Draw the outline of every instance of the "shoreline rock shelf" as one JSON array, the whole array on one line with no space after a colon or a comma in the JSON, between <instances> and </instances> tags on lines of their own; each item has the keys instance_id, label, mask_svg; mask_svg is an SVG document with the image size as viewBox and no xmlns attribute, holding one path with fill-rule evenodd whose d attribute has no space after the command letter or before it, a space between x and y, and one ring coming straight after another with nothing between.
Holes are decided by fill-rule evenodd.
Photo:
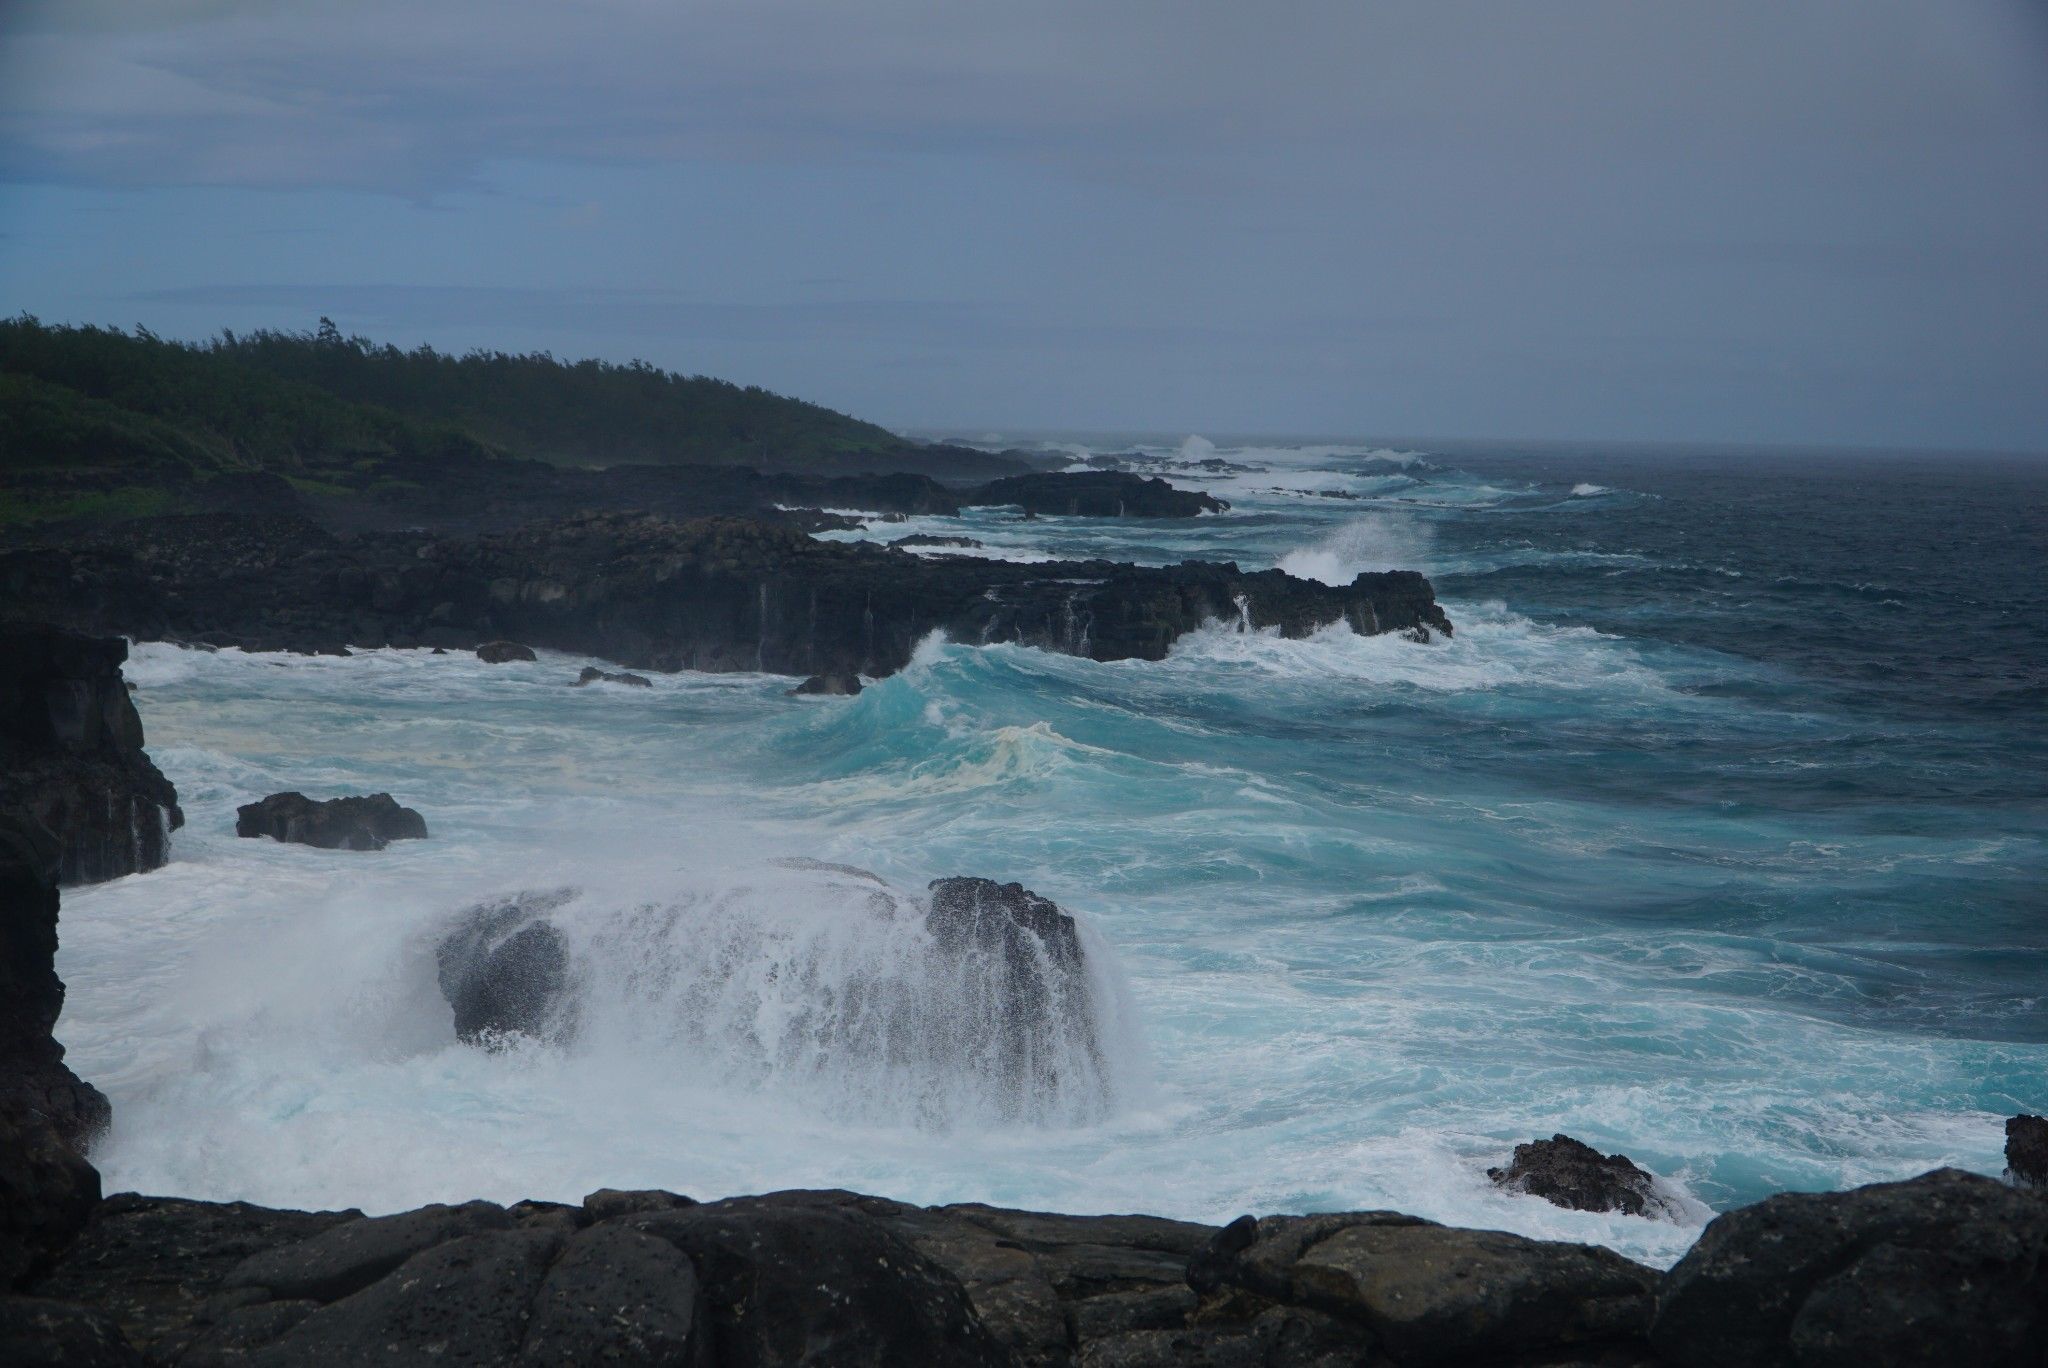
<instances>
[{"instance_id":1,"label":"shoreline rock shelf","mask_svg":"<svg viewBox=\"0 0 2048 1368\"><path fill-rule=\"evenodd\" d=\"M117 543L0 552L0 595L14 610L137 636L260 649L337 650L350 644L476 648L479 642L513 641L602 658L635 669L769 672L804 677L852 673L875 679L901 669L933 630L970 644L1018 643L1101 660L1161 659L1179 637L1216 620L1298 637L1342 621L1361 633L1450 634L1428 579L1412 571L1364 574L1342 587L1210 561L1154 568L1102 561L1024 564L958 556L931 557L873 544L820 542L791 527L725 516L682 522L625 514L591 514L465 540L421 532L366 535L344 542L284 515L271 519L165 518Z\"/></svg>"},{"instance_id":2,"label":"shoreline rock shelf","mask_svg":"<svg viewBox=\"0 0 2048 1368\"><path fill-rule=\"evenodd\" d=\"M0 1298L0 1341L23 1363L319 1366L362 1362L599 1365L961 1365L976 1368L1334 1368L1338 1365L1783 1365L2037 1365L2048 1328L2048 1200L1983 1177L1945 1169L1905 1182L1778 1198L1717 1218L1693 1251L1663 1275L1602 1248L1449 1227L1388 1211L1239 1219L1224 1229L1148 1216L1073 1216L964 1204L929 1208L843 1191L790 1191L699 1204L672 1192L600 1190L574 1205L475 1201L378 1217L122 1194L93 1205L74 1241ZM48 1347L86 1327L101 1351L60 1360Z\"/></svg>"}]
</instances>

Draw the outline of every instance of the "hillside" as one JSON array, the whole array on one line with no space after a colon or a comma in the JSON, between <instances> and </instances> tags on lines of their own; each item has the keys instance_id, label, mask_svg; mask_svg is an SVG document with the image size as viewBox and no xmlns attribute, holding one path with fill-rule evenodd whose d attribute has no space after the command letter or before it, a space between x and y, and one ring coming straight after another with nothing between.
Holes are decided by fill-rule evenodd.
<instances>
[{"instance_id":1,"label":"hillside","mask_svg":"<svg viewBox=\"0 0 2048 1368\"><path fill-rule=\"evenodd\" d=\"M1026 469L1025 463L964 448L918 444L816 405L710 379L678 376L652 367L490 353L450 356L425 348L407 351L341 335L329 325L311 334L267 332L190 344L117 328L55 326L22 316L0 321L0 524L31 525L204 509L234 502L255 484L326 502L371 500L398 511L413 497L506 481L531 487L548 483L536 461L554 466L651 465L677 467L671 485L726 478L694 471L722 467L821 477L904 472L969 483Z\"/></svg>"}]
</instances>

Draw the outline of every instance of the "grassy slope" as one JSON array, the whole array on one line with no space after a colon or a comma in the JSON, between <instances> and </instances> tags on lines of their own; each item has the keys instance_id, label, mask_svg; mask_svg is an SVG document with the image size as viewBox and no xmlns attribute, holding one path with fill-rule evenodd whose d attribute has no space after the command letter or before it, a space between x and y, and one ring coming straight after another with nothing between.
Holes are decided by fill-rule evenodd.
<instances>
[{"instance_id":1,"label":"grassy slope","mask_svg":"<svg viewBox=\"0 0 2048 1368\"><path fill-rule=\"evenodd\" d=\"M708 378L679 376L646 366L479 353L458 358L423 349L407 352L337 335L264 333L194 345L108 328L51 326L22 316L0 321L0 525L111 518L199 507L226 476L282 476L303 493L339 497L418 487L442 477L475 477L479 464L515 456L563 464L664 463L709 464L825 474L930 467L976 454L922 450L883 429L810 404Z\"/></svg>"}]
</instances>

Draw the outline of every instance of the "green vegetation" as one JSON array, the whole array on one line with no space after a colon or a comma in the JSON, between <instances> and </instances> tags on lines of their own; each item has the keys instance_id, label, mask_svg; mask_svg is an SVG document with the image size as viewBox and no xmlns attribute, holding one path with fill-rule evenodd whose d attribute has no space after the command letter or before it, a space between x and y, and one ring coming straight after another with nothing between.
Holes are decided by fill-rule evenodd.
<instances>
[{"instance_id":1,"label":"green vegetation","mask_svg":"<svg viewBox=\"0 0 2048 1368\"><path fill-rule=\"evenodd\" d=\"M270 377L311 387L354 403L374 405L418 422L453 426L507 453L573 465L672 462L825 469L843 454L894 450L905 445L895 434L820 406L711 378L681 376L638 361L623 365L594 360L564 362L544 353L523 355L479 351L456 357L425 346L408 351L360 337L344 337L325 319L318 333L260 332L240 337L226 334L206 348L208 353Z\"/></svg>"},{"instance_id":2,"label":"green vegetation","mask_svg":"<svg viewBox=\"0 0 2048 1368\"><path fill-rule=\"evenodd\" d=\"M885 430L807 403L711 379L678 376L652 367L479 352L457 357L424 348L408 351L343 336L327 321L314 333L263 332L184 344L138 329L46 325L27 315L0 320L0 525L104 519L207 506L209 486L228 477L278 476L305 495L403 499L409 491L471 476L507 457L564 464L691 463L832 474L914 464L920 453Z\"/></svg>"}]
</instances>

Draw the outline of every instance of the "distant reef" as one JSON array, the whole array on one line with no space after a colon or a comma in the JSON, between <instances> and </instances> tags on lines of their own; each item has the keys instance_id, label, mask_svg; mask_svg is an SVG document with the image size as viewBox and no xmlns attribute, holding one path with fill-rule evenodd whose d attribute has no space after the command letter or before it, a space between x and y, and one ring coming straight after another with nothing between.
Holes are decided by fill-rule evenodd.
<instances>
[{"instance_id":1,"label":"distant reef","mask_svg":"<svg viewBox=\"0 0 2048 1368\"><path fill-rule=\"evenodd\" d=\"M1339 622L1363 634L1398 632L1421 638L1453 630L1425 578L1414 572L1367 573L1341 588L1223 563L1190 562L1157 569L1102 561L1020 564L963 557L921 557L891 547L821 542L792 527L739 518L669 519L612 512L579 516L474 538L391 532L340 539L295 516L198 515L137 521L74 545L31 547L0 553L0 610L139 637L252 648L331 651L389 645L471 648L496 638L598 656L636 668L882 676L903 668L922 639L936 629L967 643L1023 643L1101 660L1162 658L1177 638L1214 619L1298 637Z\"/></svg>"}]
</instances>

